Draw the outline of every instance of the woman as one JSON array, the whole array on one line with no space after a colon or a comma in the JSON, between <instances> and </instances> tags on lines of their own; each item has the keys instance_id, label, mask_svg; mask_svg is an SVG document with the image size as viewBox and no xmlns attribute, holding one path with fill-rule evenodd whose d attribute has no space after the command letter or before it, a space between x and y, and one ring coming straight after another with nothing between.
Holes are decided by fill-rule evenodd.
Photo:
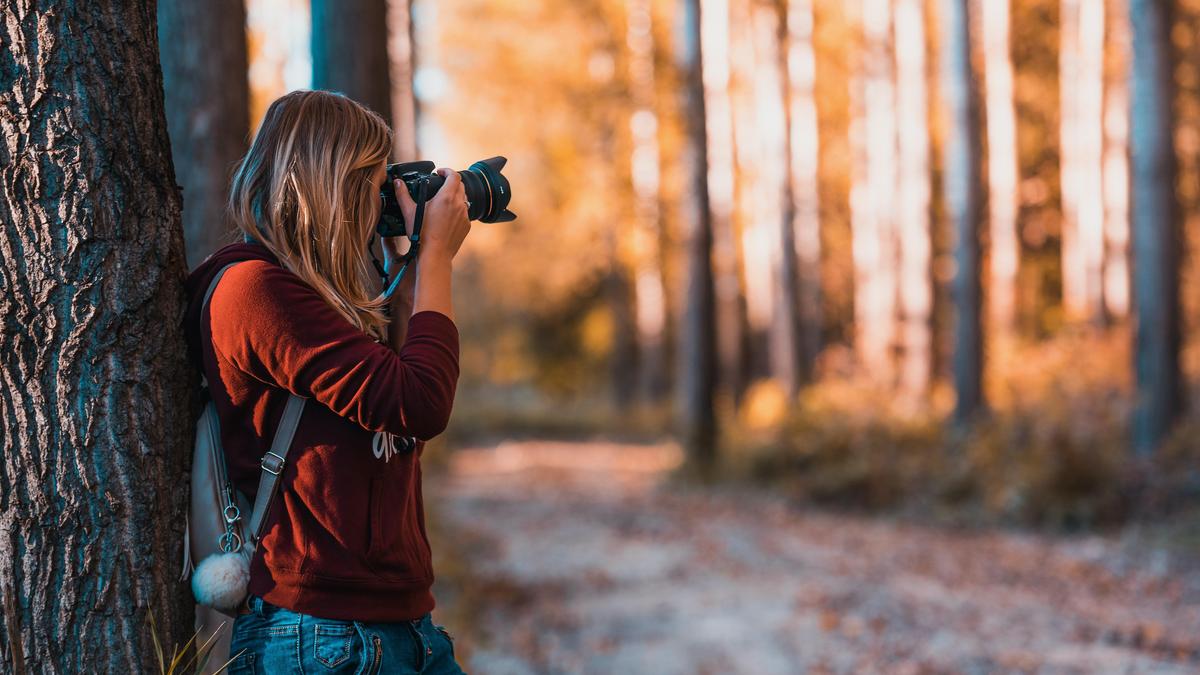
<instances>
[{"instance_id":1,"label":"woman","mask_svg":"<svg viewBox=\"0 0 1200 675\"><path fill-rule=\"evenodd\" d=\"M290 392L308 399L262 537L252 560L248 599L233 626L230 673L460 673L449 636L431 622L433 576L422 506L420 458L425 442L446 428L458 377L458 337L451 299L452 262L470 228L463 188L455 171L439 169L447 182L426 206L418 262L390 298L381 297L367 247L381 208L380 191L392 142L389 126L375 113L337 93L299 90L274 101L234 177L229 202L231 218L246 241L224 247L204 261L188 278L190 348L207 379L218 413L230 480L253 500L261 471L259 461L268 448ZM237 260L220 281L203 313L201 299L218 270ZM399 182L396 189L410 222L415 206ZM383 242L392 270L399 252L396 241Z\"/></svg>"}]
</instances>

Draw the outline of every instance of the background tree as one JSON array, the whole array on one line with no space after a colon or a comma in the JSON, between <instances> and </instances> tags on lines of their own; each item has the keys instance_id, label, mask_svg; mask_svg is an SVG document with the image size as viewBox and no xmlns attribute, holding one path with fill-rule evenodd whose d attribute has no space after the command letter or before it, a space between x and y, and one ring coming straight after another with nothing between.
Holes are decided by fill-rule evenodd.
<instances>
[{"instance_id":1,"label":"background tree","mask_svg":"<svg viewBox=\"0 0 1200 675\"><path fill-rule=\"evenodd\" d=\"M1019 245L1017 216L1018 196L1017 133L1014 102L1014 77L1010 46L1011 24L1010 0L979 1L983 35L988 154L990 269L988 289L989 331L993 337L1004 343L1013 336L1016 320L1016 289L1019 260Z\"/></svg>"},{"instance_id":2,"label":"background tree","mask_svg":"<svg viewBox=\"0 0 1200 675\"><path fill-rule=\"evenodd\" d=\"M229 240L230 231L224 215L232 169L247 149L249 133L249 98L247 48L245 36L246 14L243 0L216 0L202 4L185 0L163 0L158 5L158 31L162 63L166 109L176 176L183 189L183 221L189 269Z\"/></svg>"},{"instance_id":3,"label":"background tree","mask_svg":"<svg viewBox=\"0 0 1200 675\"><path fill-rule=\"evenodd\" d=\"M414 89L414 76L416 68L416 53L413 29L412 0L389 0L387 8L389 32L387 49L390 65L391 102L393 113L391 121L394 134L394 146L393 155L397 161L414 161L418 159L417 127L418 107Z\"/></svg>"},{"instance_id":4,"label":"background tree","mask_svg":"<svg viewBox=\"0 0 1200 675\"><path fill-rule=\"evenodd\" d=\"M1179 362L1180 343L1178 202L1175 192L1176 162L1173 140L1173 79L1170 34L1173 6L1168 0L1131 0L1129 5L1133 50L1131 82L1131 121L1130 144L1132 183L1133 292L1135 315L1135 364L1137 393L1133 424L1134 449L1140 454L1149 454L1161 443L1182 410L1182 390Z\"/></svg>"},{"instance_id":5,"label":"background tree","mask_svg":"<svg viewBox=\"0 0 1200 675\"><path fill-rule=\"evenodd\" d=\"M911 402L920 401L928 389L932 375L933 322L932 239L930 216L931 187L926 62L925 16L923 0L894 0L893 15L894 51L897 70L896 105L898 170L897 174L898 334L900 361L898 372L899 385Z\"/></svg>"},{"instance_id":6,"label":"background tree","mask_svg":"<svg viewBox=\"0 0 1200 675\"><path fill-rule=\"evenodd\" d=\"M784 177L778 246L780 251L776 282L780 290L778 306L774 319L772 349L773 370L790 396L795 396L803 383L811 381L821 340L820 235L820 200L818 184L819 131L815 93L816 57L813 42L813 8L810 0L778 0L775 4L778 14L777 67L781 73L782 103L784 111L783 148Z\"/></svg>"},{"instance_id":7,"label":"background tree","mask_svg":"<svg viewBox=\"0 0 1200 675\"><path fill-rule=\"evenodd\" d=\"M967 422L983 408L982 377L982 343L980 313L980 280L979 223L981 214L979 128L971 62L971 44L968 0L942 0L940 18L942 28L941 45L941 89L945 125L943 190L946 212L952 228L955 269L952 285L954 328L953 382L956 394L955 419L960 424Z\"/></svg>"},{"instance_id":8,"label":"background tree","mask_svg":"<svg viewBox=\"0 0 1200 675\"><path fill-rule=\"evenodd\" d=\"M686 274L687 278L684 312L680 328L679 370L682 438L690 459L701 473L711 472L716 460L716 425L714 403L716 368L715 294L712 264L713 220L709 202L709 183L705 89L702 59L704 46L701 34L701 0L683 0L683 30L681 44L680 67L685 79L683 105L687 122L687 162L691 194L687 206Z\"/></svg>"},{"instance_id":9,"label":"background tree","mask_svg":"<svg viewBox=\"0 0 1200 675\"><path fill-rule=\"evenodd\" d=\"M856 101L851 126L855 157L854 182L851 193L854 275L854 344L861 366L880 384L891 387L896 379L893 352L896 341L897 260L896 247L896 167L895 66L891 32L892 4L890 0L862 0L858 5L863 44L860 57L861 71L852 87Z\"/></svg>"},{"instance_id":10,"label":"background tree","mask_svg":"<svg viewBox=\"0 0 1200 675\"><path fill-rule=\"evenodd\" d=\"M388 0L312 0L311 5L312 26L311 43L314 88L339 91L374 110L390 123L392 122L392 84L389 74L388 31Z\"/></svg>"},{"instance_id":11,"label":"background tree","mask_svg":"<svg viewBox=\"0 0 1200 675\"><path fill-rule=\"evenodd\" d=\"M1063 306L1067 317L1097 322L1103 319L1102 273L1104 253L1104 216L1102 154L1104 145L1102 119L1104 113L1103 94L1105 14L1102 0L1062 0L1060 14L1061 35L1060 64L1061 183L1063 208L1061 249L1062 253Z\"/></svg>"},{"instance_id":12,"label":"background tree","mask_svg":"<svg viewBox=\"0 0 1200 675\"><path fill-rule=\"evenodd\" d=\"M149 672L154 658L146 612L153 608L162 641L181 645L191 633L193 604L187 586L178 582L186 493L182 489L190 447L193 374L187 366L180 329L185 266L179 191L173 174L158 59L154 2L129 2L117 6L67 1L49 8L10 2L0 35L5 51L0 76L9 85L0 92L0 186L0 246L7 264L0 267L0 364L4 461L0 473L0 569L4 597L4 654L19 654L37 672Z\"/></svg>"}]
</instances>

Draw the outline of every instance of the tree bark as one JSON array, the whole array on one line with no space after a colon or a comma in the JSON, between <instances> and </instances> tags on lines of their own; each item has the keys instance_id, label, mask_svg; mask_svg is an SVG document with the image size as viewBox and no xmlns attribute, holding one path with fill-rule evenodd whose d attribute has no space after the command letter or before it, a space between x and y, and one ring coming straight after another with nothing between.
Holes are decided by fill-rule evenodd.
<instances>
[{"instance_id":1,"label":"tree bark","mask_svg":"<svg viewBox=\"0 0 1200 675\"><path fill-rule=\"evenodd\" d=\"M947 129L944 144L944 201L954 238L953 251L956 267L952 283L952 300L954 307L954 338L953 377L956 394L955 419L958 424L966 424L980 412L984 405L982 387L982 347L980 313L979 224L981 212L979 129L977 104L972 85L970 26L968 0L943 0L941 4L941 37L942 102Z\"/></svg>"},{"instance_id":2,"label":"tree bark","mask_svg":"<svg viewBox=\"0 0 1200 675\"><path fill-rule=\"evenodd\" d=\"M193 605L187 585L179 582L192 428L197 378L187 365L181 328L185 266L179 187L175 183L165 117L154 2L128 2L116 6L75 0L37 11L31 1L10 2L0 35L5 51L0 73L8 85L0 93L1 252L9 264L0 267L0 376L0 424L4 430L0 490L0 578L12 591L5 600L4 654L23 653L30 672L148 672L157 669L147 617L152 608L162 643L182 645L192 633Z\"/></svg>"},{"instance_id":3,"label":"tree bark","mask_svg":"<svg viewBox=\"0 0 1200 675\"><path fill-rule=\"evenodd\" d=\"M217 0L201 3L185 0L163 0L158 7L158 32L161 52L166 108L176 176L184 191L183 222L189 268L195 266L210 254L231 240L232 230L224 216L232 170L247 148L249 132L249 95L245 8L243 0Z\"/></svg>"},{"instance_id":4,"label":"tree bark","mask_svg":"<svg viewBox=\"0 0 1200 675\"><path fill-rule=\"evenodd\" d=\"M392 116L388 45L387 0L313 0L311 4L312 34L313 88L338 91L372 109L391 124Z\"/></svg>"},{"instance_id":5,"label":"tree bark","mask_svg":"<svg viewBox=\"0 0 1200 675\"><path fill-rule=\"evenodd\" d=\"M703 46L701 38L701 0L683 0L684 27L679 69L683 72L687 126L686 165L690 173L691 197L688 201L684 220L687 224L686 303L680 329L679 371L682 436L689 460L701 474L710 474L715 466L717 429L714 406L717 361L716 352L715 295L712 261L713 235L713 219L709 201L709 184L705 88L702 62Z\"/></svg>"},{"instance_id":6,"label":"tree bark","mask_svg":"<svg viewBox=\"0 0 1200 675\"><path fill-rule=\"evenodd\" d=\"M1181 335L1179 296L1179 208L1174 188L1177 171L1174 149L1173 77L1170 34L1173 6L1163 0L1131 0L1129 8L1133 43L1133 63L1131 77L1131 101L1132 226L1134 281L1136 406L1133 419L1133 439L1136 453L1143 455L1151 454L1168 434L1181 411L1183 397L1179 361Z\"/></svg>"}]
</instances>

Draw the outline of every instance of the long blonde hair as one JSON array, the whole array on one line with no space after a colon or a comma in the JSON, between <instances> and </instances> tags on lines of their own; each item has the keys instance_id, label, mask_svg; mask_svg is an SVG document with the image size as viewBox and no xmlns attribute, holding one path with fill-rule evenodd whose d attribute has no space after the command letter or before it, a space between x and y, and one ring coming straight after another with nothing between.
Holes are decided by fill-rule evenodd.
<instances>
[{"instance_id":1,"label":"long blonde hair","mask_svg":"<svg viewBox=\"0 0 1200 675\"><path fill-rule=\"evenodd\" d=\"M373 174L387 160L392 143L391 130L378 114L337 92L300 90L284 95L271 104L251 146L234 174L228 206L233 225L267 247L284 266L312 286L330 305L354 325L377 340L385 339L388 320L383 310L388 300L371 290L374 272L366 246L380 211L379 185L372 185Z\"/></svg>"}]
</instances>

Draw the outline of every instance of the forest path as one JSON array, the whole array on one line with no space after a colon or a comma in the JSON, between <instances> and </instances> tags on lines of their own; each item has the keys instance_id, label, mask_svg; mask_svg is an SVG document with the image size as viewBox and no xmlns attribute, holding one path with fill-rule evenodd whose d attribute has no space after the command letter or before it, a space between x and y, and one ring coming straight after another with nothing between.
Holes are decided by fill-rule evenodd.
<instances>
[{"instance_id":1,"label":"forest path","mask_svg":"<svg viewBox=\"0 0 1200 675\"><path fill-rule=\"evenodd\" d=\"M443 591L445 613L469 613L468 632L460 637L469 671L489 675L536 673L994 673L1200 673L1200 570L1193 560L1185 571L1163 551L1138 547L1113 537L1054 538L1027 534L953 531L874 519L816 513L749 489L700 490L664 480L680 459L673 447L598 443L510 442L454 453L449 472L430 483L430 499L449 543L468 571L469 580Z\"/></svg>"}]
</instances>

